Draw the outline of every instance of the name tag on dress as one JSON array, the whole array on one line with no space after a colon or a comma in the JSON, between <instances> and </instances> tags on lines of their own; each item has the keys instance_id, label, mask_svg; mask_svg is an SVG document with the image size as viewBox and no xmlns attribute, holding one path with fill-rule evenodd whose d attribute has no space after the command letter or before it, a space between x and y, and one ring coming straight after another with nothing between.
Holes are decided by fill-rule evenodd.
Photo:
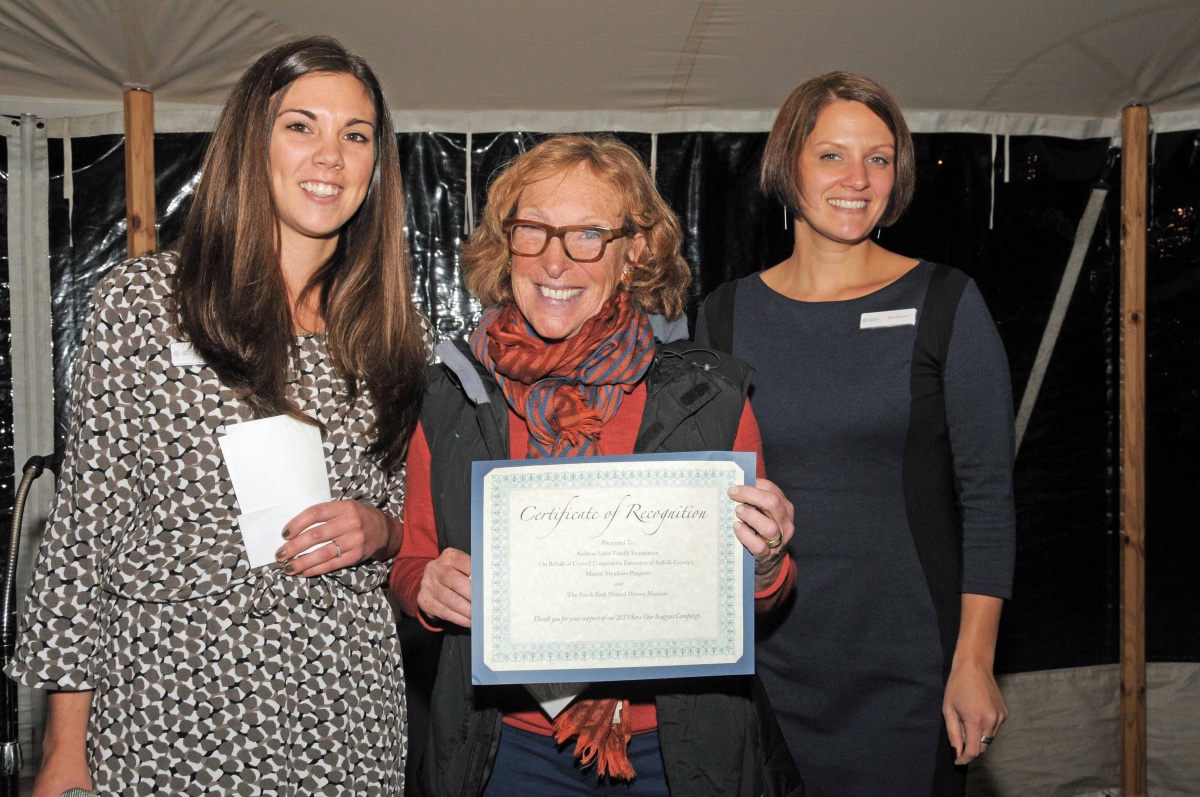
<instances>
[{"instance_id":1,"label":"name tag on dress","mask_svg":"<svg viewBox=\"0 0 1200 797\"><path fill-rule=\"evenodd\" d=\"M915 325L918 311L914 308L894 310L866 313L862 313L860 321L860 329L868 329Z\"/></svg>"},{"instance_id":2,"label":"name tag on dress","mask_svg":"<svg viewBox=\"0 0 1200 797\"><path fill-rule=\"evenodd\" d=\"M204 365L204 360L187 341L180 341L174 342L170 346L172 366L181 367Z\"/></svg>"}]
</instances>

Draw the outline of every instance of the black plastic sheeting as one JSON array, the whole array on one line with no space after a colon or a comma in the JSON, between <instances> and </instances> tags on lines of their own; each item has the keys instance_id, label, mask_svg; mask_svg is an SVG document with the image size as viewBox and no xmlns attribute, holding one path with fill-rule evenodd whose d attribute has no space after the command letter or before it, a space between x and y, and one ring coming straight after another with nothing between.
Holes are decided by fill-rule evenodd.
<instances>
[{"instance_id":1,"label":"black plastic sheeting","mask_svg":"<svg viewBox=\"0 0 1200 797\"><path fill-rule=\"evenodd\" d=\"M1018 455L1015 477L1018 529L1018 562L1013 600L1006 608L997 660L998 670L1035 670L1118 661L1118 548L1116 534L1116 352L1114 335L1119 246L1119 193L1114 185L1095 233ZM1077 227L1094 185L1109 172L1107 142L1028 137L1010 140L1007 183L1002 158L991 166L991 136L922 136L919 141L918 193L912 211L885 244L958 266L975 278L989 305L1009 354L1015 404L1019 406L1075 238Z\"/></svg>"},{"instance_id":2,"label":"black plastic sheeting","mask_svg":"<svg viewBox=\"0 0 1200 797\"><path fill-rule=\"evenodd\" d=\"M1017 460L1016 476L1019 532L1016 592L1002 623L997 669L1010 673L1118 661L1119 542L1117 533L1119 268L1119 160L1110 156L1106 142L1016 136L1008 142L1007 180L1002 146L994 160L992 136L963 134L917 135L918 189L912 208L896 226L881 233L882 244L896 251L958 266L976 279L996 319L1010 357L1016 403L1020 402L1090 191L1105 178L1111 187ZM1158 136L1154 169L1149 304L1149 357L1147 606L1149 659L1200 661L1200 635L1194 608L1200 600L1200 539L1193 530L1200 490L1196 460L1200 395L1197 352L1200 339L1188 308L1200 289L1197 195L1200 178L1200 132ZM765 134L690 133L658 135L656 164L659 187L685 223L684 253L696 274L691 309L717 284L781 261L790 251L791 237L781 205L763 199L755 186ZM63 197L61 142L51 141L51 226L57 402L61 431L68 370L91 287L120 258L125 248L123 142L115 136L72 140L74 196L73 224ZM400 134L417 299L443 338L460 335L472 327L479 309L462 288L457 251L467 232L466 134ZM174 134L155 139L160 242L168 246L178 233L207 136ZM505 132L472 136L471 179L474 218L482 210L488 182L507 160L543 136ZM652 141L647 134L621 134L649 163Z\"/></svg>"},{"instance_id":3,"label":"black plastic sheeting","mask_svg":"<svg viewBox=\"0 0 1200 797\"><path fill-rule=\"evenodd\" d=\"M757 189L757 173L766 138L765 134L669 134L658 136L657 180L663 195L679 215L684 227L682 253L693 269L692 301L690 305L692 321L700 299L721 283L779 262L790 253L792 237L781 205L764 199Z\"/></svg>"},{"instance_id":4,"label":"black plastic sheeting","mask_svg":"<svg viewBox=\"0 0 1200 797\"><path fill-rule=\"evenodd\" d=\"M56 425L55 430L56 449L61 453L67 420L67 396L80 333L94 286L111 267L125 258L128 246L125 212L124 136L113 135L71 139L71 186L69 199L64 173L63 139L51 139L48 144L49 186L49 228ZM160 135L155 137L156 207L160 242L170 242L179 236L196 182L208 137L208 133Z\"/></svg>"},{"instance_id":5,"label":"black plastic sheeting","mask_svg":"<svg viewBox=\"0 0 1200 797\"><path fill-rule=\"evenodd\" d=\"M1147 290L1147 383L1148 405L1146 430L1147 618L1148 658L1160 661L1200 661L1200 534L1196 533L1200 509L1200 316L1200 182L1200 131L1157 135L1151 178L1152 199Z\"/></svg>"}]
</instances>

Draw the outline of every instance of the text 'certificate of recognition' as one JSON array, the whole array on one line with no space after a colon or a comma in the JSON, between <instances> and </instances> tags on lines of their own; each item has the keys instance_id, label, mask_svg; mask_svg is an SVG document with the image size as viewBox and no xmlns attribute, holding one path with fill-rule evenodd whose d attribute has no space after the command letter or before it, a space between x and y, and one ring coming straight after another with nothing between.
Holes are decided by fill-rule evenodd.
<instances>
[{"instance_id":1,"label":"text 'certificate of recognition'","mask_svg":"<svg viewBox=\"0 0 1200 797\"><path fill-rule=\"evenodd\" d=\"M733 452L694 452L569 459L473 462L472 517L472 679L475 684L549 683L742 674L753 672L753 560L732 532L736 504L726 494L731 485L754 484L755 454Z\"/></svg>"}]
</instances>

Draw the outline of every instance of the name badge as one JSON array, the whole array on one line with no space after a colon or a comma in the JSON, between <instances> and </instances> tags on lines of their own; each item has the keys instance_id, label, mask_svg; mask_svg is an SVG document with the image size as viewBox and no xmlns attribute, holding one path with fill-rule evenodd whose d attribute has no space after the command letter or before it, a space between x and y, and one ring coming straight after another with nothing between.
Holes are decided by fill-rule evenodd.
<instances>
[{"instance_id":1,"label":"name badge","mask_svg":"<svg viewBox=\"0 0 1200 797\"><path fill-rule=\"evenodd\" d=\"M170 349L172 366L183 367L203 365L204 361L201 357L187 341L172 342Z\"/></svg>"},{"instance_id":2,"label":"name badge","mask_svg":"<svg viewBox=\"0 0 1200 797\"><path fill-rule=\"evenodd\" d=\"M909 325L915 325L918 311L914 308L885 311L867 313L862 313L860 321L860 329L869 329L893 327Z\"/></svg>"}]
</instances>

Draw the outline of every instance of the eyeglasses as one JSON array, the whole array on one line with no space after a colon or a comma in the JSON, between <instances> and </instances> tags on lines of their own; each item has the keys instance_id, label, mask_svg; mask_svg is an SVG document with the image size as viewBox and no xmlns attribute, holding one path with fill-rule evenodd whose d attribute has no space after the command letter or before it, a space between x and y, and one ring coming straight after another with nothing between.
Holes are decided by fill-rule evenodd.
<instances>
[{"instance_id":1,"label":"eyeglasses","mask_svg":"<svg viewBox=\"0 0 1200 797\"><path fill-rule=\"evenodd\" d=\"M520 219L510 219L503 222L502 228L508 238L509 252L524 256L535 256L543 253L552 238L559 238L567 257L576 262L586 263L598 261L603 257L608 242L624 237L628 234L625 230L615 231L606 227L586 225L572 225L556 227L538 222Z\"/></svg>"}]
</instances>

